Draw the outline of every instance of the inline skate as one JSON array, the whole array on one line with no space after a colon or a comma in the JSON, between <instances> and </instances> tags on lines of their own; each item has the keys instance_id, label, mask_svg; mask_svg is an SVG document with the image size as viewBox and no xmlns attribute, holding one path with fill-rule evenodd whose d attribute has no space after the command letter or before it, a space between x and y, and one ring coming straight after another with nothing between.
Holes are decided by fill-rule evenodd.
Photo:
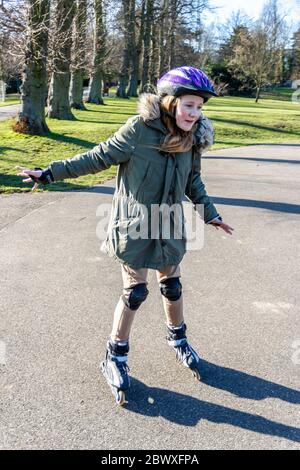
<instances>
[{"instance_id":1,"label":"inline skate","mask_svg":"<svg viewBox=\"0 0 300 470\"><path fill-rule=\"evenodd\" d=\"M126 392L130 386L130 380L128 374L129 368L127 364L127 357L129 350L129 344L127 341L121 342L115 342L109 339L107 343L106 357L104 361L101 362L100 367L102 373L111 389L117 404L121 406L125 404L126 400Z\"/></svg>"},{"instance_id":2,"label":"inline skate","mask_svg":"<svg viewBox=\"0 0 300 470\"><path fill-rule=\"evenodd\" d=\"M174 327L167 324L167 333L168 333L166 338L169 346L173 348L176 353L176 358L179 363L191 370L195 378L200 381L201 379L199 368L200 358L196 352L187 341L186 333L186 324L182 323L179 327Z\"/></svg>"}]
</instances>

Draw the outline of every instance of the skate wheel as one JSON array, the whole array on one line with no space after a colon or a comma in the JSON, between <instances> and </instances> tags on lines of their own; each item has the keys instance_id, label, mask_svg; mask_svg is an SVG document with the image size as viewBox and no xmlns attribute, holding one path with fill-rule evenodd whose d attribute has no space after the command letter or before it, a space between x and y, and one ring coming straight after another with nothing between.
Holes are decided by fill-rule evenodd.
<instances>
[{"instance_id":1,"label":"skate wheel","mask_svg":"<svg viewBox=\"0 0 300 470\"><path fill-rule=\"evenodd\" d=\"M124 405L126 400L125 393L124 391L118 391L116 395L116 401L119 406L123 406Z\"/></svg>"}]
</instances>

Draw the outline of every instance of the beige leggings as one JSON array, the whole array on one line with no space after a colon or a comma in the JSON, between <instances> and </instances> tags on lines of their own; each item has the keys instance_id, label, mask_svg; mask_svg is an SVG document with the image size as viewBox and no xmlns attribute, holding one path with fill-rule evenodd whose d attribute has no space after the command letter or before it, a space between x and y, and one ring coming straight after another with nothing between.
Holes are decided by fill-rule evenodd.
<instances>
[{"instance_id":1,"label":"beige leggings","mask_svg":"<svg viewBox=\"0 0 300 470\"><path fill-rule=\"evenodd\" d=\"M113 325L111 335L111 339L115 341L128 341L134 318L137 310L132 310L124 304L122 296L121 295L114 313ZM176 301L170 301L164 296L162 296L163 304L167 322L170 326L179 326L184 321L183 316L183 295ZM124 294L126 289L130 288L137 284L144 283L147 285L148 268L134 269L125 264L121 264ZM165 267L162 271L156 270L157 283L173 277L180 277L180 266L170 265Z\"/></svg>"}]
</instances>

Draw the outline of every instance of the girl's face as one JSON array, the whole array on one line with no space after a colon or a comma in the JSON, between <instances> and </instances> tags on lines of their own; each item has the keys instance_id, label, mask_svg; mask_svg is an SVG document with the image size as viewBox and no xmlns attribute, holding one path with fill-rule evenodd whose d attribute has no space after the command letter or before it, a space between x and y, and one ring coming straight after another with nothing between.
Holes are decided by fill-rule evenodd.
<instances>
[{"instance_id":1,"label":"girl's face","mask_svg":"<svg viewBox=\"0 0 300 470\"><path fill-rule=\"evenodd\" d=\"M200 117L202 112L202 107L204 102L203 98L199 96L186 94L179 97L176 107L176 123L179 128L185 131L190 131L195 123Z\"/></svg>"}]
</instances>

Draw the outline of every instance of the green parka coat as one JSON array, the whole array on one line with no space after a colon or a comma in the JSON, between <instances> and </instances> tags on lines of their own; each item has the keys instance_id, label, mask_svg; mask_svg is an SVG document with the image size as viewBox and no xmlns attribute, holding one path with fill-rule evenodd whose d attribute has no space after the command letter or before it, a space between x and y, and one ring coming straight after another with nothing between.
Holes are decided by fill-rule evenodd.
<instances>
[{"instance_id":1,"label":"green parka coat","mask_svg":"<svg viewBox=\"0 0 300 470\"><path fill-rule=\"evenodd\" d=\"M155 238L149 231L151 227L151 205L163 205L172 206L174 203L182 207L182 201L185 195L195 204L204 204L204 220L206 224L219 215L207 193L201 178L201 154L204 149L213 143L213 128L208 118L202 117L195 132L196 145L188 152L171 154L162 152L157 149L163 141L167 132L160 118L159 96L144 93L139 98L139 114L129 119L109 140L101 143L88 152L63 161L53 161L49 166L55 181L103 171L113 165L118 165L115 194L113 198L111 215L106 238L101 247L102 251L133 268L144 268L161 269L168 265L178 265L186 252L186 237L176 238L171 228L169 238L163 238L163 218L158 219ZM130 229L136 229L146 217L149 237L131 238ZM175 218L171 217L171 226Z\"/></svg>"}]
</instances>

